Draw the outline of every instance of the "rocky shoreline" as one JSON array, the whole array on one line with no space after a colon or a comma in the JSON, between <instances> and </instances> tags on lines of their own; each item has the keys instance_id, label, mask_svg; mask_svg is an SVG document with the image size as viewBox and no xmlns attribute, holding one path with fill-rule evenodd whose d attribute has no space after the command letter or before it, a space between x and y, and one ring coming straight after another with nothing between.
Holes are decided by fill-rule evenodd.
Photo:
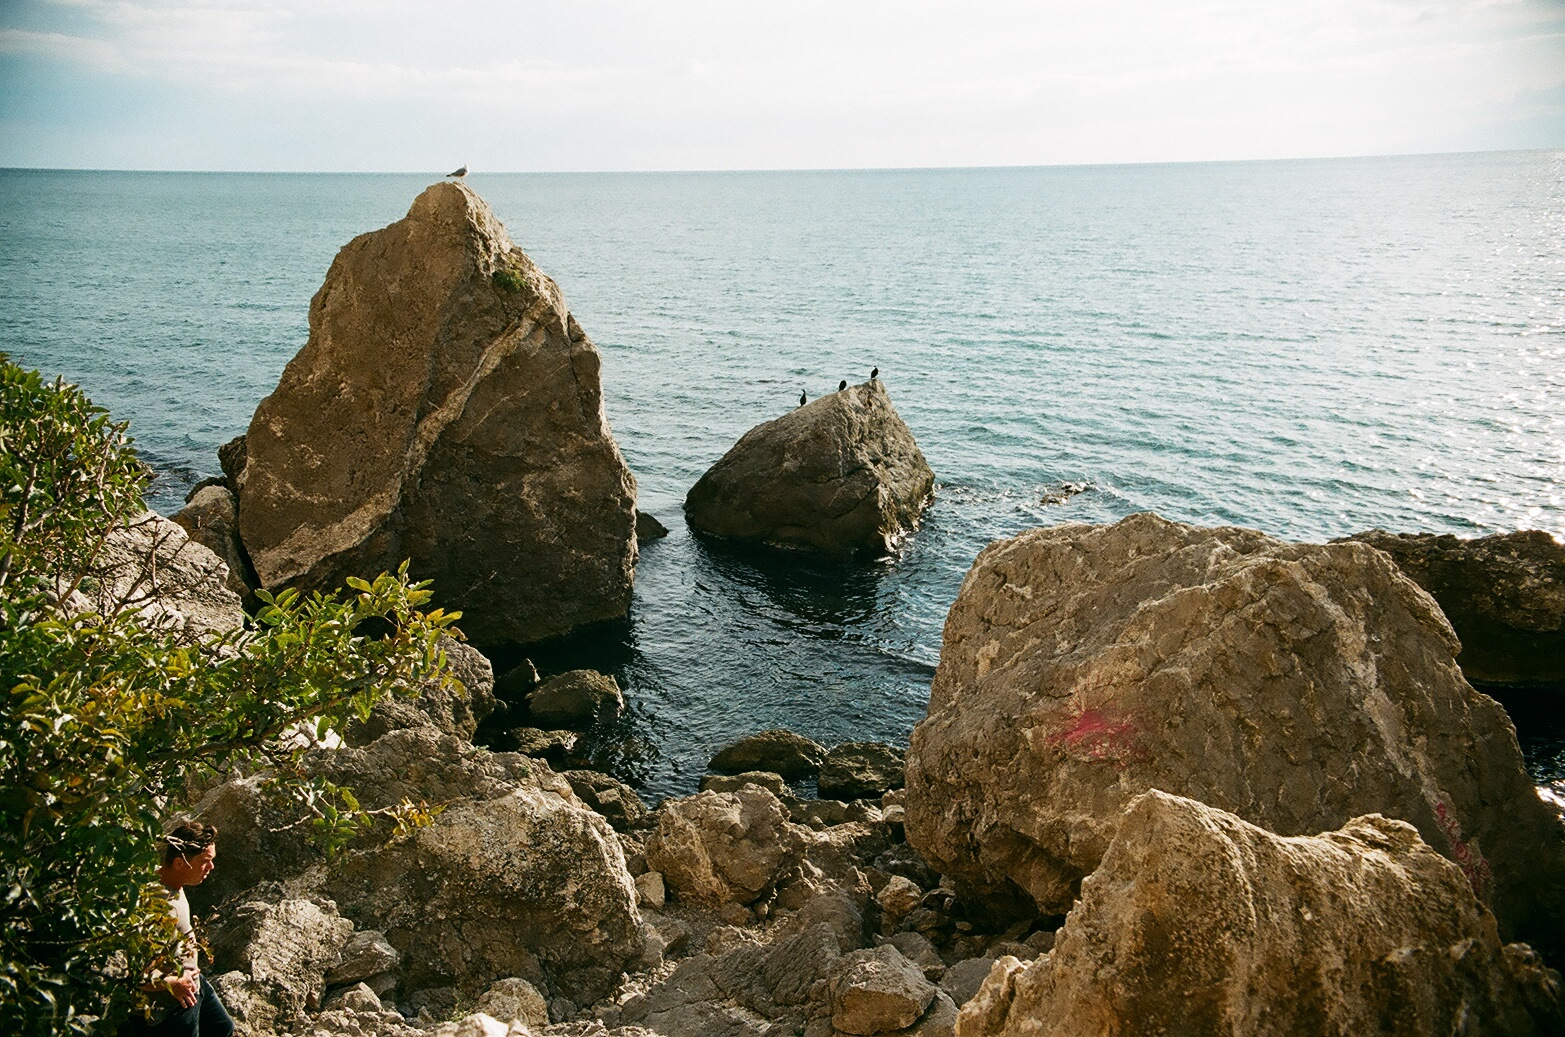
<instances>
[{"instance_id":1,"label":"rocky shoreline","mask_svg":"<svg viewBox=\"0 0 1565 1037\"><path fill-rule=\"evenodd\" d=\"M255 1035L707 1035L1231 1033L1559 1033L1565 1025L1558 968L1565 948L1565 822L1528 782L1510 718L1472 680L1565 685L1565 548L1544 533L1471 541L1371 533L1328 545L1288 544L1247 529L1203 529L1140 514L1108 526L1054 526L992 544L978 556L948 617L928 713L906 749L858 742L828 748L786 731L763 731L719 751L697 793L649 806L611 774L556 768L581 729L625 707L613 678L583 670L539 678L530 666L500 676L512 753L474 745L478 724L496 708L496 679L486 655L455 640L446 645L461 691L430 684L419 698L390 700L309 751L305 771L356 791L369 810L408 801L438 807L429 824L400 837L381 830L330 857L307 841L293 809L256 775L225 775L194 791L188 809L222 830L223 866L191 896L210 933L213 980L245 1032ZM597 353L560 296L466 185L439 184L420 195L406 219L348 244L311 305L311 340L175 522L150 523L129 548L159 556L158 607L201 630L238 625L256 589L322 588L411 561L477 644L526 643L625 612L640 536L655 536L603 415ZM916 530L934 475L875 378L758 426L690 492L686 519L707 536L847 559L889 551Z\"/></svg>"}]
</instances>

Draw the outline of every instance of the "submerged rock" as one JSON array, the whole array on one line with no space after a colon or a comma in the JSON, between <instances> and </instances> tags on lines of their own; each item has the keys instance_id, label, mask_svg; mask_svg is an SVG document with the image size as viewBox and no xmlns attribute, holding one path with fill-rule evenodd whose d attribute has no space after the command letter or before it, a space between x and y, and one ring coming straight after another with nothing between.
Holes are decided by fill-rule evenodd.
<instances>
[{"instance_id":1,"label":"submerged rock","mask_svg":"<svg viewBox=\"0 0 1565 1037\"><path fill-rule=\"evenodd\" d=\"M597 350L568 312L558 287L515 247L487 205L464 183L441 183L424 190L403 220L355 239L340 251L310 307L310 340L284 371L276 390L257 407L245 439L245 460L239 475L239 530L265 588L335 589L349 575L368 578L410 559L412 575L433 580L436 604L465 612L462 627L476 643L534 641L627 612L635 557L634 483L604 419Z\"/></svg>"},{"instance_id":2,"label":"submerged rock","mask_svg":"<svg viewBox=\"0 0 1565 1037\"><path fill-rule=\"evenodd\" d=\"M1403 572L1435 598L1462 643L1457 659L1470 682L1565 687L1565 546L1545 531L1533 530L1473 539L1431 534L1394 534L1376 529L1349 537L1387 552Z\"/></svg>"},{"instance_id":3,"label":"submerged rock","mask_svg":"<svg viewBox=\"0 0 1565 1037\"><path fill-rule=\"evenodd\" d=\"M824 397L752 429L690 489L685 502L686 517L693 528L712 535L785 548L805 549L838 557L885 554L916 527L933 487L933 474L878 379Z\"/></svg>"},{"instance_id":4,"label":"submerged rock","mask_svg":"<svg viewBox=\"0 0 1565 1037\"><path fill-rule=\"evenodd\" d=\"M1107 527L1064 525L993 543L978 556L948 617L927 719L914 730L907 759L906 839L938 869L999 897L1019 887L1044 914L1068 910L1080 879L1097 868L1130 799L1151 787L1198 799L1286 836L1323 831L1371 811L1412 822L1430 845L1459 864L1499 917L1502 933L1553 949L1565 928L1565 835L1525 773L1514 730L1498 703L1470 687L1453 660L1457 640L1432 600L1379 552L1361 544L1287 544L1248 529L1197 529L1143 513Z\"/></svg>"},{"instance_id":5,"label":"submerged rock","mask_svg":"<svg viewBox=\"0 0 1565 1037\"><path fill-rule=\"evenodd\" d=\"M1559 1011L1557 973L1541 968L1523 945L1502 946L1491 915L1477 902L1461 869L1431 850L1409 824L1370 814L1319 836L1282 838L1198 802L1151 791L1132 801L1098 870L1087 879L1052 951L1029 964L1003 956L958 1016L959 1037L1094 1037L1106 1033L1242 1034L1263 1037L1375 1033L1544 1035L1565 1022Z\"/></svg>"}]
</instances>

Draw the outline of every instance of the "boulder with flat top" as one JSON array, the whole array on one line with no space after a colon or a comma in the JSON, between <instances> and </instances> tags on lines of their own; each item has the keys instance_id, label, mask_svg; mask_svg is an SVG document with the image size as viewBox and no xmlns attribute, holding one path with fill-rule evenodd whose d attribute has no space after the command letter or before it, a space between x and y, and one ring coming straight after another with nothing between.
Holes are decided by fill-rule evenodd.
<instances>
[{"instance_id":1,"label":"boulder with flat top","mask_svg":"<svg viewBox=\"0 0 1565 1037\"><path fill-rule=\"evenodd\" d=\"M1501 933L1557 954L1565 947L1565 829L1533 788L1510 720L1497 702L1472 688L1456 663L1457 640L1436 603L1379 551L1360 543L1290 544L1244 528L1197 528L1142 513L1109 526L1060 525L990 544L976 560L947 619L927 717L914 730L906 761L905 837L935 868L1004 903L1025 898L1046 915L1069 911L1082 879L1098 866L1132 797L1153 788L1199 800L1282 835L1314 834L1370 812L1409 821L1429 845L1458 865L1499 919Z\"/></svg>"}]
</instances>

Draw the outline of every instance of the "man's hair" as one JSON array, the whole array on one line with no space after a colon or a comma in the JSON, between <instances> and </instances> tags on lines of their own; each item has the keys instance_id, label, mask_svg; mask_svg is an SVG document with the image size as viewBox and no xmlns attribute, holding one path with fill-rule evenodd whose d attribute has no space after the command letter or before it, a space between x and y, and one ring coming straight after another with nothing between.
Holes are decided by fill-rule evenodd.
<instances>
[{"instance_id":1,"label":"man's hair","mask_svg":"<svg viewBox=\"0 0 1565 1037\"><path fill-rule=\"evenodd\" d=\"M199 853L215 843L217 836L217 828L211 824L195 821L186 821L180 823L163 835L162 861L164 865L170 864L175 857L187 857Z\"/></svg>"}]
</instances>

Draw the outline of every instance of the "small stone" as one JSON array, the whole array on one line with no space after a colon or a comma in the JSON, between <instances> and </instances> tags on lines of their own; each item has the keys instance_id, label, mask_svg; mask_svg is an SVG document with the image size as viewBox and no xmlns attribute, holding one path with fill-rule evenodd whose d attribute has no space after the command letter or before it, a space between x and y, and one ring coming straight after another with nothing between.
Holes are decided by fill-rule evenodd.
<instances>
[{"instance_id":1,"label":"small stone","mask_svg":"<svg viewBox=\"0 0 1565 1037\"><path fill-rule=\"evenodd\" d=\"M906 1028L918 1020L936 996L936 987L892 945L887 944L873 949L856 951L843 956L833 967L830 984L833 1027L845 1033L865 1035Z\"/></svg>"},{"instance_id":2,"label":"small stone","mask_svg":"<svg viewBox=\"0 0 1565 1037\"><path fill-rule=\"evenodd\" d=\"M898 925L918 906L925 892L909 879L899 875L892 875L877 896L876 900L889 926L893 928Z\"/></svg>"},{"instance_id":3,"label":"small stone","mask_svg":"<svg viewBox=\"0 0 1565 1037\"><path fill-rule=\"evenodd\" d=\"M479 998L474 1007L477 1012L485 1013L498 1020L506 1022L519 1021L526 1026L538 1029L549 1024L547 1003L533 984L522 978L508 977L497 981Z\"/></svg>"},{"instance_id":4,"label":"small stone","mask_svg":"<svg viewBox=\"0 0 1565 1037\"><path fill-rule=\"evenodd\" d=\"M638 543L645 543L666 537L670 530L657 519L651 515L638 510L636 514L635 531Z\"/></svg>"},{"instance_id":5,"label":"small stone","mask_svg":"<svg viewBox=\"0 0 1565 1037\"><path fill-rule=\"evenodd\" d=\"M655 871L649 871L634 878L640 907L661 910L666 902L666 891L662 874Z\"/></svg>"}]
</instances>

